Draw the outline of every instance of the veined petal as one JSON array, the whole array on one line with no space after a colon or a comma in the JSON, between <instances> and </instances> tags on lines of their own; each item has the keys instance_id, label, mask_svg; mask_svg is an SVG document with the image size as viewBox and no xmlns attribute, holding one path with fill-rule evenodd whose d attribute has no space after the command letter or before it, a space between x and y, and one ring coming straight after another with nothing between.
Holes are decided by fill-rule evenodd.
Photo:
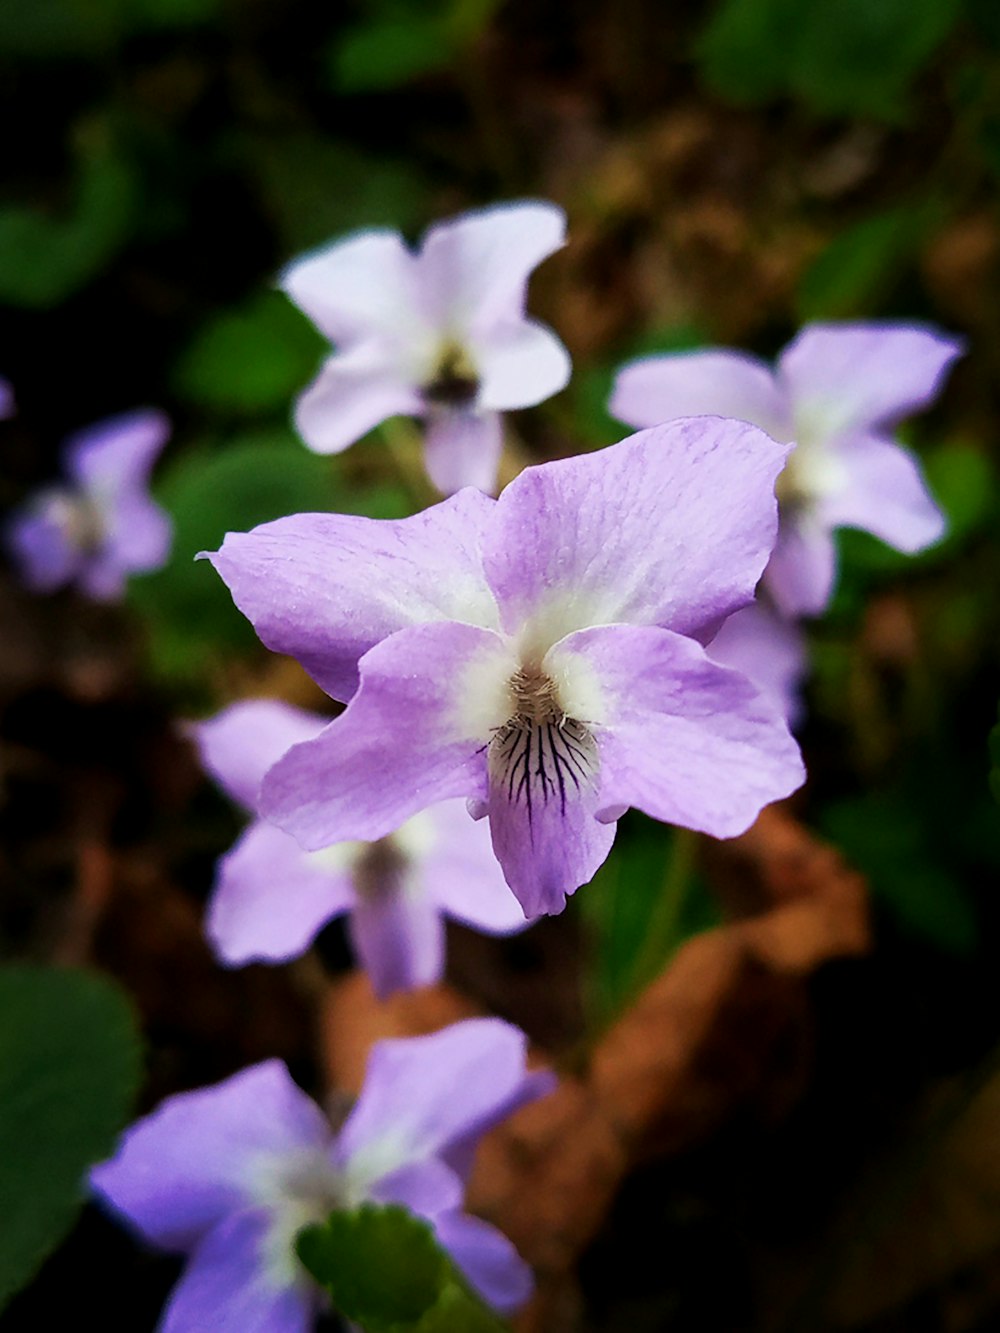
<instances>
[{"instance_id":1,"label":"veined petal","mask_svg":"<svg viewBox=\"0 0 1000 1333\"><path fill-rule=\"evenodd\" d=\"M430 227L417 257L420 287L427 304L433 303L444 326L459 331L488 328L493 323L523 313L527 280L534 267L565 244L565 214L556 205L541 201L520 201L480 209Z\"/></svg>"},{"instance_id":2,"label":"veined petal","mask_svg":"<svg viewBox=\"0 0 1000 1333\"><path fill-rule=\"evenodd\" d=\"M367 230L329 244L289 264L280 275L279 285L329 339L336 343L352 342L373 335L396 339L403 328L423 329L424 317L417 288L415 259L398 233L387 230Z\"/></svg>"},{"instance_id":3,"label":"veined petal","mask_svg":"<svg viewBox=\"0 0 1000 1333\"><path fill-rule=\"evenodd\" d=\"M344 713L313 740L293 747L267 774L261 792L261 812L311 850L348 840L374 841L399 828L407 819L429 805L454 796L485 796L486 742L503 711L510 668L509 654L498 634L453 622L412 626L378 643L360 662L361 684Z\"/></svg>"},{"instance_id":4,"label":"veined petal","mask_svg":"<svg viewBox=\"0 0 1000 1333\"><path fill-rule=\"evenodd\" d=\"M787 617L820 615L825 609L832 594L836 577L836 548L830 527L813 510L801 515L791 512L783 512L775 549L764 576L764 583L778 610Z\"/></svg>"},{"instance_id":5,"label":"veined petal","mask_svg":"<svg viewBox=\"0 0 1000 1333\"><path fill-rule=\"evenodd\" d=\"M785 796L801 784L805 776L799 751L775 705L764 698L745 676L714 664L696 642L657 627L609 626L580 631L558 646L556 654L582 656L601 684L604 715L592 726L600 750L601 804L605 809L631 805L658 819L721 837L731 837L747 829L764 805Z\"/></svg>"},{"instance_id":6,"label":"veined petal","mask_svg":"<svg viewBox=\"0 0 1000 1333\"><path fill-rule=\"evenodd\" d=\"M371 891L357 896L348 924L349 938L378 998L383 1000L396 991L405 991L432 984L443 975L445 942L441 912L432 900L405 882L372 887Z\"/></svg>"},{"instance_id":7,"label":"veined petal","mask_svg":"<svg viewBox=\"0 0 1000 1333\"><path fill-rule=\"evenodd\" d=\"M64 463L67 474L100 505L126 487L145 489L153 464L170 435L170 421L163 412L153 409L144 409L97 423L71 436L64 445Z\"/></svg>"},{"instance_id":8,"label":"veined petal","mask_svg":"<svg viewBox=\"0 0 1000 1333\"><path fill-rule=\"evenodd\" d=\"M330 718L290 705L280 699L262 699L241 700L203 721L190 724L185 728L196 743L201 764L230 798L255 813L260 784L268 769L293 745L316 736L329 722Z\"/></svg>"},{"instance_id":9,"label":"veined petal","mask_svg":"<svg viewBox=\"0 0 1000 1333\"><path fill-rule=\"evenodd\" d=\"M214 1086L169 1097L153 1112L126 1130L114 1158L92 1169L90 1180L95 1191L149 1240L168 1249L189 1249L205 1231L229 1214L247 1206L252 1194L255 1162L266 1156L306 1148L323 1148L329 1140L329 1127L318 1107L293 1083L282 1061L272 1060L250 1067Z\"/></svg>"},{"instance_id":10,"label":"veined petal","mask_svg":"<svg viewBox=\"0 0 1000 1333\"><path fill-rule=\"evenodd\" d=\"M481 412L475 409L446 408L433 410L427 420L425 451L427 471L434 485L444 494L452 494L464 487L475 487L488 494L495 492L502 444L502 420L496 412Z\"/></svg>"},{"instance_id":11,"label":"veined petal","mask_svg":"<svg viewBox=\"0 0 1000 1333\"><path fill-rule=\"evenodd\" d=\"M525 1102L552 1090L553 1076L525 1072L526 1042L523 1032L497 1018L463 1020L428 1036L378 1041L372 1048L361 1093L340 1133L336 1154L354 1188L361 1182L376 1183L408 1163L424 1161L477 1137Z\"/></svg>"},{"instance_id":12,"label":"veined petal","mask_svg":"<svg viewBox=\"0 0 1000 1333\"><path fill-rule=\"evenodd\" d=\"M708 656L715 662L743 673L765 694L778 704L790 726L795 726L801 713L800 685L809 665L805 638L798 624L781 616L762 600L758 601L727 618L719 632L707 647Z\"/></svg>"},{"instance_id":13,"label":"veined petal","mask_svg":"<svg viewBox=\"0 0 1000 1333\"><path fill-rule=\"evenodd\" d=\"M496 624L497 610L482 569L481 541L496 502L470 488L410 518L389 521L334 514L301 514L264 524L247 533L229 533L219 551L208 555L241 610L251 621L261 639L272 650L294 656L333 697L346 701L357 687L357 662L373 645L405 626L452 619L489 627Z\"/></svg>"},{"instance_id":14,"label":"veined petal","mask_svg":"<svg viewBox=\"0 0 1000 1333\"><path fill-rule=\"evenodd\" d=\"M686 634L710 635L725 616L749 602L774 543L776 524L775 480L788 451L754 426L712 417L684 419L637 434L605 450L526 469L503 491L484 541L484 565L500 606L504 628L519 635L524 648L539 655L566 634L589 625L623 622L662 625Z\"/></svg>"},{"instance_id":15,"label":"veined petal","mask_svg":"<svg viewBox=\"0 0 1000 1333\"><path fill-rule=\"evenodd\" d=\"M611 415L634 427L648 427L678 418L705 414L751 422L776 439L789 440L790 417L787 400L769 367L757 358L738 351L724 349L649 356L627 364L618 371L608 408Z\"/></svg>"},{"instance_id":16,"label":"veined petal","mask_svg":"<svg viewBox=\"0 0 1000 1333\"><path fill-rule=\"evenodd\" d=\"M549 328L535 321L524 319L502 324L472 343L473 358L480 375L480 387L477 402L482 409L505 410L526 407L539 403L563 389L569 381L572 369L570 358L563 344Z\"/></svg>"},{"instance_id":17,"label":"veined petal","mask_svg":"<svg viewBox=\"0 0 1000 1333\"><path fill-rule=\"evenodd\" d=\"M250 825L218 864L216 883L207 907L206 932L217 956L227 965L240 966L253 961L283 962L304 953L326 921L352 908L356 899L348 866L338 869L323 861L323 854L309 855L290 835L262 820Z\"/></svg>"},{"instance_id":18,"label":"veined petal","mask_svg":"<svg viewBox=\"0 0 1000 1333\"><path fill-rule=\"evenodd\" d=\"M496 1228L478 1218L456 1210L438 1217L434 1224L438 1240L470 1284L488 1304L504 1314L514 1313L528 1300L535 1284L530 1269L505 1235Z\"/></svg>"},{"instance_id":19,"label":"veined petal","mask_svg":"<svg viewBox=\"0 0 1000 1333\"><path fill-rule=\"evenodd\" d=\"M469 815L465 800L441 802L424 813L435 839L420 862L419 870L424 892L448 915L476 929L494 934L506 934L525 929L529 923L519 902L505 881L503 872L493 852L488 823L476 822Z\"/></svg>"},{"instance_id":20,"label":"veined petal","mask_svg":"<svg viewBox=\"0 0 1000 1333\"><path fill-rule=\"evenodd\" d=\"M946 529L944 516L928 491L916 458L900 445L874 435L852 436L840 442L836 451L848 480L836 493L823 498L820 503L821 518L832 526L849 526L867 531L899 550L909 553L920 551L940 540Z\"/></svg>"},{"instance_id":21,"label":"veined petal","mask_svg":"<svg viewBox=\"0 0 1000 1333\"><path fill-rule=\"evenodd\" d=\"M279 1282L268 1274L266 1257L269 1222L266 1210L240 1212L221 1221L198 1246L170 1297L159 1326L159 1333L256 1333L308 1333L314 1325L319 1294L303 1268L299 1282Z\"/></svg>"},{"instance_id":22,"label":"veined petal","mask_svg":"<svg viewBox=\"0 0 1000 1333\"><path fill-rule=\"evenodd\" d=\"M329 454L341 452L383 421L395 415L419 415L423 409L422 398L407 376L398 355L386 344L370 341L327 359L316 379L297 399L294 415L296 427L308 447L316 453Z\"/></svg>"},{"instance_id":23,"label":"veined petal","mask_svg":"<svg viewBox=\"0 0 1000 1333\"><path fill-rule=\"evenodd\" d=\"M828 438L887 425L927 406L936 396L951 365L964 349L961 342L930 329L912 325L873 322L869 323L813 324L805 327L779 357L777 374L793 404L797 437Z\"/></svg>"}]
</instances>

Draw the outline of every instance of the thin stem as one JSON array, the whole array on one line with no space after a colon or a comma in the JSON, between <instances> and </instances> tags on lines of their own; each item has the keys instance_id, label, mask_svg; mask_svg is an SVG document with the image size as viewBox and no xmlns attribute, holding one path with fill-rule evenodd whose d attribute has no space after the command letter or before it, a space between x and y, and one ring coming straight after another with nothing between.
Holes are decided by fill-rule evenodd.
<instances>
[{"instance_id":1,"label":"thin stem","mask_svg":"<svg viewBox=\"0 0 1000 1333\"><path fill-rule=\"evenodd\" d=\"M644 943L633 964L629 990L633 995L651 979L662 965L676 939L679 923L690 886L698 848L698 835L690 830L676 828L674 832L670 855L659 894L649 921Z\"/></svg>"},{"instance_id":2,"label":"thin stem","mask_svg":"<svg viewBox=\"0 0 1000 1333\"><path fill-rule=\"evenodd\" d=\"M400 417L386 419L379 427L378 434L392 462L394 470L418 509L437 503L441 498L429 482L421 458L422 442L419 430L407 419Z\"/></svg>"}]
</instances>

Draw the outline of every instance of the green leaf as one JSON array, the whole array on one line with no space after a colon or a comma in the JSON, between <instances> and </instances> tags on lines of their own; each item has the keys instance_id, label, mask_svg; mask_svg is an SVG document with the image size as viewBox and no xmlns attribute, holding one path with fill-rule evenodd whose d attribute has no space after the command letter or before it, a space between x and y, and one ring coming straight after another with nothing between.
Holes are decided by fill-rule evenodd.
<instances>
[{"instance_id":1,"label":"green leaf","mask_svg":"<svg viewBox=\"0 0 1000 1333\"><path fill-rule=\"evenodd\" d=\"M400 1206L365 1203L353 1210L335 1210L324 1223L303 1228L295 1245L301 1262L330 1295L335 1310L371 1333L501 1333L505 1325L472 1294L437 1241L429 1224Z\"/></svg>"},{"instance_id":2,"label":"green leaf","mask_svg":"<svg viewBox=\"0 0 1000 1333\"><path fill-rule=\"evenodd\" d=\"M332 85L340 93L374 92L398 87L423 74L448 67L483 29L498 6L500 0L451 0L447 2L408 4L401 0L382 0L380 4L371 6L365 19L347 30L332 49L329 62Z\"/></svg>"},{"instance_id":3,"label":"green leaf","mask_svg":"<svg viewBox=\"0 0 1000 1333\"><path fill-rule=\"evenodd\" d=\"M109 1155L132 1104L139 1077L139 1049L132 1014L124 997L111 983L91 973L9 965L0 970L0 1200L0 1306L27 1281L68 1230L84 1198L87 1167Z\"/></svg>"},{"instance_id":4,"label":"green leaf","mask_svg":"<svg viewBox=\"0 0 1000 1333\"><path fill-rule=\"evenodd\" d=\"M254 297L240 309L219 314L204 326L184 353L174 373L177 394L200 405L220 411L251 414L278 409L286 410L292 396L306 387L314 375L326 343L311 324L281 292L267 291Z\"/></svg>"},{"instance_id":5,"label":"green leaf","mask_svg":"<svg viewBox=\"0 0 1000 1333\"><path fill-rule=\"evenodd\" d=\"M869 313L879 305L882 297L889 292L913 260L936 215L926 207L906 206L883 211L867 218L839 234L805 270L799 284L797 307L801 320L849 318Z\"/></svg>"}]
</instances>

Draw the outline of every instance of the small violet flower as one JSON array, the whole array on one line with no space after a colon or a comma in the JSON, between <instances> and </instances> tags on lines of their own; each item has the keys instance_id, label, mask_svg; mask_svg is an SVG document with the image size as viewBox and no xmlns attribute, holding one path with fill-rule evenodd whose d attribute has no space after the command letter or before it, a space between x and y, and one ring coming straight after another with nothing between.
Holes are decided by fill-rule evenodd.
<instances>
[{"instance_id":1,"label":"small violet flower","mask_svg":"<svg viewBox=\"0 0 1000 1333\"><path fill-rule=\"evenodd\" d=\"M169 434L169 421L160 411L142 410L97 424L69 438L63 456L68 483L43 489L14 516L7 529L6 541L27 586L37 592L48 592L74 582L88 597L100 601L113 601L123 596L126 574L160 568L169 556L172 535L170 519L147 493L151 469Z\"/></svg>"},{"instance_id":2,"label":"small violet flower","mask_svg":"<svg viewBox=\"0 0 1000 1333\"><path fill-rule=\"evenodd\" d=\"M493 856L487 829L470 821L462 800L432 806L377 842L349 842L306 853L288 833L261 819L251 824L219 863L216 885L208 906L207 931L216 951L226 964L242 964L253 960L284 961L306 950L322 924L346 912L352 945L379 997L435 982L443 974L446 914L487 933L509 934L528 925ZM240 702L192 728L205 767L232 798L253 811L263 775L294 744L317 737L330 720L273 699Z\"/></svg>"},{"instance_id":3,"label":"small violet flower","mask_svg":"<svg viewBox=\"0 0 1000 1333\"><path fill-rule=\"evenodd\" d=\"M373 1045L361 1094L336 1134L320 1110L292 1081L282 1061L268 1060L207 1088L172 1096L126 1132L115 1156L92 1170L91 1183L97 1194L153 1244L189 1254L189 1262L164 1311L159 1333L250 1330L260 1333L307 1333L323 1303L323 1295L294 1254L295 1237L303 1227L366 1201L401 1204L427 1220L463 1275L488 1303L507 1313L531 1295L531 1273L506 1237L490 1225L461 1212L465 1179L477 1138L519 1106L551 1091L555 1080L549 1071L526 1072L524 1034L498 1019L472 1019L425 1037L382 1041Z\"/></svg>"},{"instance_id":4,"label":"small violet flower","mask_svg":"<svg viewBox=\"0 0 1000 1333\"><path fill-rule=\"evenodd\" d=\"M349 839L377 840L436 801L465 796L475 817L489 816L494 851L527 916L559 912L566 896L592 877L611 849L615 822L630 805L665 820L727 838L746 829L763 805L787 794L804 780L800 754L776 708L744 676L712 662L703 647L727 616L749 603L773 543L777 519L773 485L788 450L751 425L701 417L641 433L607 450L526 469L494 501L471 488L407 520L381 521L334 514L298 514L228 538L211 560L267 646L297 658L325 690L349 705L320 735L292 747L263 780L259 810L311 850Z\"/></svg>"},{"instance_id":5,"label":"small violet flower","mask_svg":"<svg viewBox=\"0 0 1000 1333\"><path fill-rule=\"evenodd\" d=\"M782 352L773 371L758 358L728 349L647 357L625 366L618 374L608 409L631 426L647 426L700 412L751 421L777 440L795 443L778 484L781 520L777 545L765 575L765 585L778 610L786 616L813 615L823 612L834 589L836 558L833 530L844 525L867 531L899 550L914 554L940 539L944 531L944 518L927 491L916 459L890 437L896 422L933 402L950 367L963 350L961 343L930 329L889 323L807 325Z\"/></svg>"},{"instance_id":6,"label":"small violet flower","mask_svg":"<svg viewBox=\"0 0 1000 1333\"><path fill-rule=\"evenodd\" d=\"M0 419L6 419L15 414L15 403L13 390L10 384L7 380L0 378Z\"/></svg>"},{"instance_id":7,"label":"small violet flower","mask_svg":"<svg viewBox=\"0 0 1000 1333\"><path fill-rule=\"evenodd\" d=\"M385 419L401 414L423 417L427 422L426 461L431 480L445 495L469 484L490 492L495 486L502 439L500 411L537 404L566 386L570 373L569 355L551 330L525 316L525 289L531 270L565 243L565 216L552 203L523 201L470 212L429 228L417 253L410 250L397 232L376 229L351 236L292 263L282 274L280 286L338 348L296 406L296 426L309 447L319 453L339 453Z\"/></svg>"}]
</instances>

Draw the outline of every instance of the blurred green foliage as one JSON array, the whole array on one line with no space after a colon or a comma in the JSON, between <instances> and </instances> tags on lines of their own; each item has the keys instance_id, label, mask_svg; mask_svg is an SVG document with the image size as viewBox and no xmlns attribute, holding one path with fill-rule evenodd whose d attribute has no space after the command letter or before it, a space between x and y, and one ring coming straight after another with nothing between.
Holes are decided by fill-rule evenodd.
<instances>
[{"instance_id":1,"label":"blurred green foliage","mask_svg":"<svg viewBox=\"0 0 1000 1333\"><path fill-rule=\"evenodd\" d=\"M421 75L450 66L463 56L470 43L479 35L500 4L498 0L396 0L375 0L367 5L364 17L346 30L333 45L329 62L332 85L343 94L391 89Z\"/></svg>"},{"instance_id":2,"label":"blurred green foliage","mask_svg":"<svg viewBox=\"0 0 1000 1333\"><path fill-rule=\"evenodd\" d=\"M136 1093L139 1075L139 1049L132 1012L123 994L106 979L82 972L10 964L0 969L0 1200L0 1307L27 1281L68 1230L87 1193L86 1168L109 1155Z\"/></svg>"}]
</instances>

